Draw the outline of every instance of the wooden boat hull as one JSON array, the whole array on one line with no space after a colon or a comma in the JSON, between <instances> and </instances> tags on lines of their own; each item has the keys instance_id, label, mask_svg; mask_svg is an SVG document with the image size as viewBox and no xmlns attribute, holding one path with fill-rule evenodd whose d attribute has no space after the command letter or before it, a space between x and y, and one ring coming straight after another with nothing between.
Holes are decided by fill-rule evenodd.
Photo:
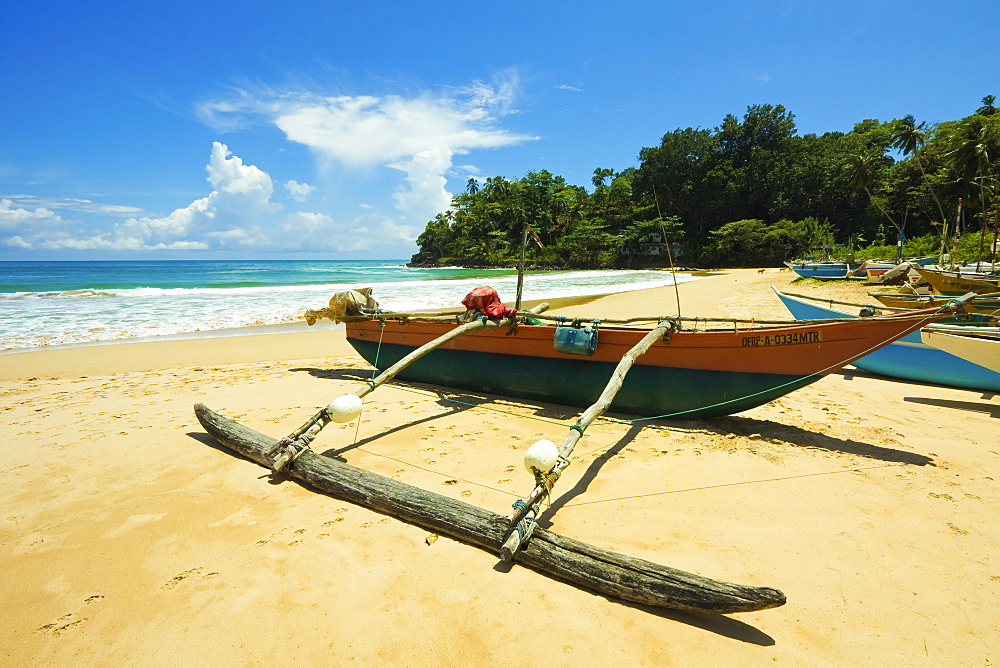
<instances>
[{"instance_id":1,"label":"wooden boat hull","mask_svg":"<svg viewBox=\"0 0 1000 668\"><path fill-rule=\"evenodd\" d=\"M759 406L813 382L847 364L874 347L881 346L919 328L922 322L886 318L861 321L784 327L764 330L682 331L674 333L668 343L657 342L631 369L609 410L642 416L692 419L728 415ZM520 325L515 336L506 336L506 330L486 330L460 337L415 362L399 374L400 379L583 407L591 405L602 392L619 360L647 331L643 330L602 327L596 353L591 357L560 354L553 349L554 326ZM390 319L383 329L377 320L346 324L347 341L370 363L382 371L413 350L454 327L448 323L410 322L404 325Z\"/></svg>"},{"instance_id":2,"label":"wooden boat hull","mask_svg":"<svg viewBox=\"0 0 1000 668\"><path fill-rule=\"evenodd\" d=\"M965 275L958 272L950 272L936 271L921 267L914 268L938 295L959 296L971 292L981 294L986 294L1000 292L1000 277L994 278L985 278Z\"/></svg>"},{"instance_id":3,"label":"wooden boat hull","mask_svg":"<svg viewBox=\"0 0 1000 668\"><path fill-rule=\"evenodd\" d=\"M1000 373L986 368L925 344L921 340L919 331L914 331L886 346L870 353L852 362L855 367L876 374L898 378L968 389L1000 391ZM826 319L837 317L854 317L853 315L789 296L776 291L779 298L794 317L799 320ZM947 327L961 327L935 324L929 327L938 331L947 331ZM1000 333L997 328L976 327L973 329Z\"/></svg>"},{"instance_id":4,"label":"wooden boat hull","mask_svg":"<svg viewBox=\"0 0 1000 668\"><path fill-rule=\"evenodd\" d=\"M938 308L945 306L952 297L939 295L922 295L898 293L870 293L871 297L888 307L909 309ZM964 307L967 312L990 315L995 313L1000 315L1000 298L981 297L973 299L965 303Z\"/></svg>"},{"instance_id":5,"label":"wooden boat hull","mask_svg":"<svg viewBox=\"0 0 1000 668\"><path fill-rule=\"evenodd\" d=\"M921 339L924 344L938 349L960 358L991 370L1000 374L1000 338L950 333L925 328L921 333Z\"/></svg>"}]
</instances>

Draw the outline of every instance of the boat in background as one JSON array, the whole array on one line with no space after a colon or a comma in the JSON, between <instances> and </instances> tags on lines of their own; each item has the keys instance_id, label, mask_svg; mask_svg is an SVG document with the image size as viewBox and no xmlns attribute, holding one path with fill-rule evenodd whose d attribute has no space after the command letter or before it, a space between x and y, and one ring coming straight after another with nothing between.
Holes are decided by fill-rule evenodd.
<instances>
[{"instance_id":1,"label":"boat in background","mask_svg":"<svg viewBox=\"0 0 1000 668\"><path fill-rule=\"evenodd\" d=\"M853 367L881 375L967 389L984 390L1000 392L1000 373L921 342L921 331L914 331L881 348L874 350L852 362ZM850 318L859 316L846 311L832 308L829 300L787 294L771 286L775 293L796 320L825 320L833 318ZM1000 328L996 327L936 323L925 326L924 330L946 333L974 330L984 336L1000 339Z\"/></svg>"},{"instance_id":2,"label":"boat in background","mask_svg":"<svg viewBox=\"0 0 1000 668\"><path fill-rule=\"evenodd\" d=\"M970 274L918 266L914 267L923 280L929 284L934 293L949 296L959 296L972 292L980 294L987 294L1000 292L1000 276L980 273Z\"/></svg>"},{"instance_id":3,"label":"boat in background","mask_svg":"<svg viewBox=\"0 0 1000 668\"><path fill-rule=\"evenodd\" d=\"M962 333L948 332L925 328L921 333L921 339L923 343L965 360L1000 373L1000 338L985 336L979 336L974 333Z\"/></svg>"},{"instance_id":4,"label":"boat in background","mask_svg":"<svg viewBox=\"0 0 1000 668\"><path fill-rule=\"evenodd\" d=\"M867 277L870 282L875 282L879 280L881 276L897 266L897 263L877 260L864 260L858 268L847 272L845 277L852 278L859 276Z\"/></svg>"},{"instance_id":5,"label":"boat in background","mask_svg":"<svg viewBox=\"0 0 1000 668\"><path fill-rule=\"evenodd\" d=\"M823 280L847 278L847 273L860 269L861 263L856 263L825 261L815 261L799 260L797 261L787 261L783 263L802 278L813 278Z\"/></svg>"},{"instance_id":6,"label":"boat in background","mask_svg":"<svg viewBox=\"0 0 1000 668\"><path fill-rule=\"evenodd\" d=\"M869 293L870 296L878 301L886 307L913 310L926 308L941 307L947 304L954 297L939 295L927 295L895 292L897 293ZM969 312L995 316L1000 318L1000 295L993 297L985 296L973 298L965 303L965 310Z\"/></svg>"},{"instance_id":7,"label":"boat in background","mask_svg":"<svg viewBox=\"0 0 1000 668\"><path fill-rule=\"evenodd\" d=\"M803 260L787 261L783 263L802 278L814 278L822 280L841 279L866 279L870 282L878 282L881 276L898 267L911 264L923 266L931 263L936 259L932 257L924 257L907 260L902 263L879 260L866 260L862 262L844 262Z\"/></svg>"},{"instance_id":8,"label":"boat in background","mask_svg":"<svg viewBox=\"0 0 1000 668\"><path fill-rule=\"evenodd\" d=\"M893 261L871 260L865 260L858 269L848 272L846 276L851 277L858 275L866 275L869 282L874 283L879 282L883 282L883 278L887 275L893 276L897 273L903 273L909 270L912 265L925 266L932 263L937 259L934 257L924 257L922 258L912 258L898 263Z\"/></svg>"}]
</instances>

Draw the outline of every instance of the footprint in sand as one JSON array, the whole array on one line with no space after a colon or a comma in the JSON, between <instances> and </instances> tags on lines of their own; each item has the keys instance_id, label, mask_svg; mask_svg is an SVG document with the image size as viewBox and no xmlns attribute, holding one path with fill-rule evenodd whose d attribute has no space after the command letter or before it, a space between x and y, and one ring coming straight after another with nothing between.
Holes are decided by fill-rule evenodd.
<instances>
[{"instance_id":1,"label":"footprint in sand","mask_svg":"<svg viewBox=\"0 0 1000 668\"><path fill-rule=\"evenodd\" d=\"M339 517L332 520L323 523L320 527L328 528L334 525L339 522L341 522L345 519L343 517Z\"/></svg>"},{"instance_id":2,"label":"footprint in sand","mask_svg":"<svg viewBox=\"0 0 1000 668\"><path fill-rule=\"evenodd\" d=\"M77 616L73 613L69 613L60 617L55 621L36 629L35 634L47 635L53 637L58 637L81 624L87 619L81 618L73 619Z\"/></svg>"},{"instance_id":3,"label":"footprint in sand","mask_svg":"<svg viewBox=\"0 0 1000 668\"><path fill-rule=\"evenodd\" d=\"M266 538L261 539L255 542L255 546L262 546L267 544L271 541L279 537L286 529L282 529L282 530L272 534Z\"/></svg>"},{"instance_id":4,"label":"footprint in sand","mask_svg":"<svg viewBox=\"0 0 1000 668\"><path fill-rule=\"evenodd\" d=\"M463 497L469 497L473 494L471 490L462 490L461 495Z\"/></svg>"},{"instance_id":5,"label":"footprint in sand","mask_svg":"<svg viewBox=\"0 0 1000 668\"><path fill-rule=\"evenodd\" d=\"M446 480L442 483L445 485L449 485L449 486L458 484L459 481L456 479L448 479L450 480Z\"/></svg>"},{"instance_id":6,"label":"footprint in sand","mask_svg":"<svg viewBox=\"0 0 1000 668\"><path fill-rule=\"evenodd\" d=\"M206 569L202 567L197 567L183 572L173 577L160 588L163 589L172 589L182 582L189 579L209 579L221 575L217 572L206 572Z\"/></svg>"},{"instance_id":7,"label":"footprint in sand","mask_svg":"<svg viewBox=\"0 0 1000 668\"><path fill-rule=\"evenodd\" d=\"M504 470L505 473L512 473L516 470L516 466L514 465L508 465Z\"/></svg>"},{"instance_id":8,"label":"footprint in sand","mask_svg":"<svg viewBox=\"0 0 1000 668\"><path fill-rule=\"evenodd\" d=\"M969 532L958 527L950 522L945 523L952 531L961 535L968 535Z\"/></svg>"}]
</instances>

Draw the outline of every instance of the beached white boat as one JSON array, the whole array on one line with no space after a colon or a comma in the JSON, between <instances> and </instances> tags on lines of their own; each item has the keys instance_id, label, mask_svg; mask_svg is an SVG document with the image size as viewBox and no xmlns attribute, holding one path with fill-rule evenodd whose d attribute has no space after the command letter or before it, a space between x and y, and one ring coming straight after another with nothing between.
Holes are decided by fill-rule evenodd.
<instances>
[{"instance_id":1,"label":"beached white boat","mask_svg":"<svg viewBox=\"0 0 1000 668\"><path fill-rule=\"evenodd\" d=\"M972 333L945 332L925 327L920 333L921 339L924 344L938 349L965 360L1000 373L1000 338L992 336L983 336Z\"/></svg>"}]
</instances>

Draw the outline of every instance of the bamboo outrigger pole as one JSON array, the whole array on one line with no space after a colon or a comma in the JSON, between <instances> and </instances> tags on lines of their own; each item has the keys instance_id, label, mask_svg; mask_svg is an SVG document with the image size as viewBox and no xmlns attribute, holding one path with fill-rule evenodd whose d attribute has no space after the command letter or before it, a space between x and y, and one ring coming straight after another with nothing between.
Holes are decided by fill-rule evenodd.
<instances>
[{"instance_id":1,"label":"bamboo outrigger pole","mask_svg":"<svg viewBox=\"0 0 1000 668\"><path fill-rule=\"evenodd\" d=\"M265 455L273 458L272 470L280 472L305 451L323 428L332 421L341 422L348 422L360 415L362 399L381 385L393 379L400 371L427 354L456 338L468 333L482 329L493 328L516 322L518 314L493 321L485 316L459 326L454 329L414 350L375 377L367 381L356 391L339 397L315 414L301 426L286 437L278 441ZM539 314L550 306L544 302L523 313L530 314Z\"/></svg>"},{"instance_id":2,"label":"bamboo outrigger pole","mask_svg":"<svg viewBox=\"0 0 1000 668\"><path fill-rule=\"evenodd\" d=\"M511 529L501 549L501 558L505 561L512 561L534 531L541 501L550 494L554 485L570 462L569 458L575 446L583 435L585 429L598 417L606 412L623 384L625 378L637 359L649 350L654 343L670 336L677 328L676 321L662 318L657 325L623 356L598 400L585 411L571 428L558 449L558 457L550 470L544 471L533 468L537 484L526 500L519 500L514 504L515 512L507 517Z\"/></svg>"}]
</instances>

